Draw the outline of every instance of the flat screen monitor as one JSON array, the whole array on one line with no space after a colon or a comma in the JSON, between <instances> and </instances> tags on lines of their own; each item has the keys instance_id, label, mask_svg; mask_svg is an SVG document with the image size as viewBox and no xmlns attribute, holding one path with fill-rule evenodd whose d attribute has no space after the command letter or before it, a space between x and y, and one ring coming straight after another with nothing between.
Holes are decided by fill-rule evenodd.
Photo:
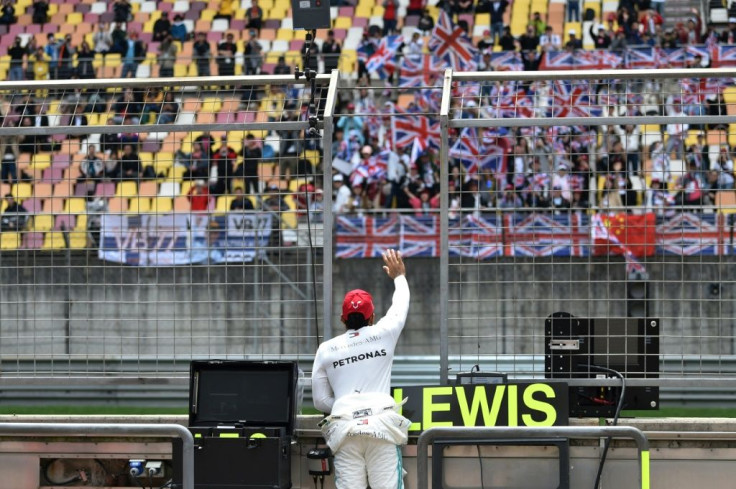
<instances>
[{"instance_id":1,"label":"flat screen monitor","mask_svg":"<svg viewBox=\"0 0 736 489\"><path fill-rule=\"evenodd\" d=\"M192 366L192 373L190 399L190 426L212 426L238 424L244 426L254 426L291 427L294 421L296 368L294 364L287 362L205 362Z\"/></svg>"}]
</instances>

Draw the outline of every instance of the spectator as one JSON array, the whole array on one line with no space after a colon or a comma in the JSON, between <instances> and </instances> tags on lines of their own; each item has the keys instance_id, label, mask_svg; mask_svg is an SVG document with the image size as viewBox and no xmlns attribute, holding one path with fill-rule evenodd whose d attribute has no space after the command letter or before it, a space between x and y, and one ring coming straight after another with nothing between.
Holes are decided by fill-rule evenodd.
<instances>
[{"instance_id":1,"label":"spectator","mask_svg":"<svg viewBox=\"0 0 736 489\"><path fill-rule=\"evenodd\" d=\"M69 122L70 127L80 127L88 125L88 120L87 116L83 113L84 107L78 104L74 106L74 111L71 118ZM87 135L77 135L73 136L69 136L81 140L87 138Z\"/></svg>"},{"instance_id":2,"label":"spectator","mask_svg":"<svg viewBox=\"0 0 736 489\"><path fill-rule=\"evenodd\" d=\"M121 163L117 151L109 156L104 162L104 178L110 180L116 180L120 179L121 175Z\"/></svg>"},{"instance_id":3,"label":"spectator","mask_svg":"<svg viewBox=\"0 0 736 489\"><path fill-rule=\"evenodd\" d=\"M615 179L611 176L607 176L604 181L604 185L602 197L600 201L599 208L605 212L618 212L623 209L624 205L621 199L621 195L615 185Z\"/></svg>"},{"instance_id":4,"label":"spectator","mask_svg":"<svg viewBox=\"0 0 736 489\"><path fill-rule=\"evenodd\" d=\"M562 198L569 203L572 199L572 192L571 194L572 186L569 171L569 167L567 162L560 162L557 166L557 172L553 175L551 184L554 189L558 189ZM551 205L555 205L553 201Z\"/></svg>"},{"instance_id":5,"label":"spectator","mask_svg":"<svg viewBox=\"0 0 736 489\"><path fill-rule=\"evenodd\" d=\"M724 44L732 44L736 43L736 17L729 17L728 22L728 28L721 34L720 42Z\"/></svg>"},{"instance_id":6,"label":"spectator","mask_svg":"<svg viewBox=\"0 0 736 489\"><path fill-rule=\"evenodd\" d=\"M669 182L671 174L670 171L670 155L665 152L662 142L657 141L650 147L650 154L652 161L651 179L657 179L664 183Z\"/></svg>"},{"instance_id":7,"label":"spectator","mask_svg":"<svg viewBox=\"0 0 736 489\"><path fill-rule=\"evenodd\" d=\"M286 75L291 74L291 68L286 64L284 55L280 55L274 68L274 75Z\"/></svg>"},{"instance_id":8,"label":"spectator","mask_svg":"<svg viewBox=\"0 0 736 489\"><path fill-rule=\"evenodd\" d=\"M45 48L45 52L49 60L49 66L50 70L49 73L51 79L58 79L58 63L59 51L61 44L59 41L57 41L54 35L50 33L47 37L47 44Z\"/></svg>"},{"instance_id":9,"label":"spectator","mask_svg":"<svg viewBox=\"0 0 736 489\"><path fill-rule=\"evenodd\" d=\"M35 24L45 24L48 22L48 18L49 2L42 0L35 0L32 5L33 12L32 13L32 22Z\"/></svg>"},{"instance_id":10,"label":"spectator","mask_svg":"<svg viewBox=\"0 0 736 489\"><path fill-rule=\"evenodd\" d=\"M490 3L490 25L491 37L494 41L498 37L500 39L503 34L504 28L504 14L509 4L508 0L495 0Z\"/></svg>"},{"instance_id":11,"label":"spectator","mask_svg":"<svg viewBox=\"0 0 736 489\"><path fill-rule=\"evenodd\" d=\"M469 179L464 188L461 197L461 206L464 211L469 212L475 217L479 218L482 212L490 208L491 206L491 199L487 192L481 192L479 189L479 182L477 177Z\"/></svg>"},{"instance_id":12,"label":"spectator","mask_svg":"<svg viewBox=\"0 0 736 489\"><path fill-rule=\"evenodd\" d=\"M161 106L163 101L163 92L157 87L153 87L146 91L143 100L143 110L141 120L141 124L146 124L156 120L161 110Z\"/></svg>"},{"instance_id":13,"label":"spectator","mask_svg":"<svg viewBox=\"0 0 736 489\"><path fill-rule=\"evenodd\" d=\"M251 7L247 9L245 14L247 23L246 28L250 29L254 29L260 31L262 24L263 15L263 11L258 4L258 0L251 0Z\"/></svg>"},{"instance_id":14,"label":"spectator","mask_svg":"<svg viewBox=\"0 0 736 489\"><path fill-rule=\"evenodd\" d=\"M112 37L105 22L99 22L97 31L93 34L93 44L95 53L101 54L104 56L111 52L113 48L113 42Z\"/></svg>"},{"instance_id":15,"label":"spectator","mask_svg":"<svg viewBox=\"0 0 736 489\"><path fill-rule=\"evenodd\" d=\"M91 181L96 182L104 176L105 167L103 161L97 154L95 146L90 144L88 148L88 152L80 166L81 175L78 181Z\"/></svg>"},{"instance_id":16,"label":"spectator","mask_svg":"<svg viewBox=\"0 0 736 489\"><path fill-rule=\"evenodd\" d=\"M541 159L535 156L532 161L530 170L526 177L529 182L526 194L526 203L528 207L537 208L546 208L550 206L549 195L549 190L550 180L549 176L542 168Z\"/></svg>"},{"instance_id":17,"label":"spectator","mask_svg":"<svg viewBox=\"0 0 736 489\"><path fill-rule=\"evenodd\" d=\"M35 80L34 67L32 62L35 54L38 48L37 42L35 37L31 37L25 45L25 49L27 57L26 67L25 69L24 78L28 80Z\"/></svg>"},{"instance_id":18,"label":"spectator","mask_svg":"<svg viewBox=\"0 0 736 489\"><path fill-rule=\"evenodd\" d=\"M546 32L547 25L541 17L540 12L534 12L531 20L531 24L535 27L535 31L538 36L540 36Z\"/></svg>"},{"instance_id":19,"label":"spectator","mask_svg":"<svg viewBox=\"0 0 736 489\"><path fill-rule=\"evenodd\" d=\"M127 38L125 51L123 55L123 62L121 74L121 78L126 78L129 76L135 78L137 74L138 65L145 59L146 53L146 47L142 42L138 40L138 32L131 32L128 40Z\"/></svg>"},{"instance_id":20,"label":"spectator","mask_svg":"<svg viewBox=\"0 0 736 489\"><path fill-rule=\"evenodd\" d=\"M384 8L383 17L383 36L391 35L395 33L397 29L398 7L398 2L395 0L384 0L382 4Z\"/></svg>"},{"instance_id":21,"label":"spectator","mask_svg":"<svg viewBox=\"0 0 736 489\"><path fill-rule=\"evenodd\" d=\"M170 31L172 38L176 41L182 42L186 42L190 37L188 30L183 18L181 14L174 15L174 22L172 26Z\"/></svg>"},{"instance_id":22,"label":"spectator","mask_svg":"<svg viewBox=\"0 0 736 489\"><path fill-rule=\"evenodd\" d=\"M90 48L89 44L85 41L83 41L77 53L77 65L75 71L77 79L92 79L96 78L95 69L93 65L95 54Z\"/></svg>"},{"instance_id":23,"label":"spectator","mask_svg":"<svg viewBox=\"0 0 736 489\"><path fill-rule=\"evenodd\" d=\"M422 16L428 14L426 9L427 5L427 0L409 0L406 13L407 17L412 16ZM431 30L432 26L428 29Z\"/></svg>"},{"instance_id":24,"label":"spectator","mask_svg":"<svg viewBox=\"0 0 736 489\"><path fill-rule=\"evenodd\" d=\"M697 206L702 205L704 196L703 191L703 186L698 169L694 161L688 162L688 171L683 176L679 177L676 183L677 193L675 197L675 204L678 206Z\"/></svg>"},{"instance_id":25,"label":"spectator","mask_svg":"<svg viewBox=\"0 0 736 489\"><path fill-rule=\"evenodd\" d=\"M75 53L75 49L72 45L72 39L70 34L67 34L64 39L64 42L60 44L58 52L58 61L57 70L59 79L67 80L71 78L74 73L74 66L73 62Z\"/></svg>"},{"instance_id":26,"label":"spectator","mask_svg":"<svg viewBox=\"0 0 736 489\"><path fill-rule=\"evenodd\" d=\"M49 121L47 115L44 114L43 109L43 104L40 102L33 104L33 114L31 115L32 123L31 125L35 128L39 128L32 136L36 147L40 151L49 152L47 151L52 151L52 147L49 136L43 134L43 129L39 129L49 126Z\"/></svg>"},{"instance_id":27,"label":"spectator","mask_svg":"<svg viewBox=\"0 0 736 489\"><path fill-rule=\"evenodd\" d=\"M570 23L571 22L581 22L580 13L580 0L567 0L566 17L566 22Z\"/></svg>"},{"instance_id":28,"label":"spectator","mask_svg":"<svg viewBox=\"0 0 736 489\"><path fill-rule=\"evenodd\" d=\"M217 49L218 76L234 76L235 58L235 54L237 51L237 47L233 40L233 33L227 33L224 40L219 43Z\"/></svg>"},{"instance_id":29,"label":"spectator","mask_svg":"<svg viewBox=\"0 0 736 489\"><path fill-rule=\"evenodd\" d=\"M674 205L674 198L658 178L653 178L650 184L650 188L646 190L645 197L645 207L647 212L655 212L659 215L670 215L673 211L666 210Z\"/></svg>"},{"instance_id":30,"label":"spectator","mask_svg":"<svg viewBox=\"0 0 736 489\"><path fill-rule=\"evenodd\" d=\"M540 42L541 48L543 52L548 52L559 51L562 46L562 42L560 36L554 33L551 25L547 25L545 28L545 32L540 37Z\"/></svg>"},{"instance_id":31,"label":"spectator","mask_svg":"<svg viewBox=\"0 0 736 489\"><path fill-rule=\"evenodd\" d=\"M626 168L631 175L637 175L640 170L640 126L637 124L630 124L623 126L615 126L614 130L621 139L626 156Z\"/></svg>"},{"instance_id":32,"label":"spectator","mask_svg":"<svg viewBox=\"0 0 736 489\"><path fill-rule=\"evenodd\" d=\"M721 186L721 182L719 180L719 172L716 170L711 170L707 172L706 182L704 189L704 203L707 205L717 205L717 196L718 192L725 189L725 188ZM731 185L731 189L733 188Z\"/></svg>"},{"instance_id":33,"label":"spectator","mask_svg":"<svg viewBox=\"0 0 736 489\"><path fill-rule=\"evenodd\" d=\"M627 43L625 32L621 27L615 33L614 37L609 47L609 50L615 52L622 52L626 50L628 44Z\"/></svg>"},{"instance_id":34,"label":"spectator","mask_svg":"<svg viewBox=\"0 0 736 489\"><path fill-rule=\"evenodd\" d=\"M231 186L231 179L233 175L234 164L237 156L234 150L228 146L226 136L222 135L221 145L213 158L213 164L210 169L209 184L211 194L220 195L229 193Z\"/></svg>"},{"instance_id":35,"label":"spectator","mask_svg":"<svg viewBox=\"0 0 736 489\"><path fill-rule=\"evenodd\" d=\"M18 182L17 167L17 163L20 153L19 143L20 139L18 136L0 136L0 155L2 159L0 162L0 183L6 182L10 185Z\"/></svg>"},{"instance_id":36,"label":"spectator","mask_svg":"<svg viewBox=\"0 0 736 489\"><path fill-rule=\"evenodd\" d=\"M112 43L110 52L117 53L125 55L127 48L127 38L128 36L121 23L115 23L111 32L110 36Z\"/></svg>"},{"instance_id":37,"label":"spectator","mask_svg":"<svg viewBox=\"0 0 736 489\"><path fill-rule=\"evenodd\" d=\"M210 62L212 57L210 44L206 39L206 33L202 32L196 33L196 39L193 45L193 49L194 61L197 67L198 76L210 76Z\"/></svg>"},{"instance_id":38,"label":"spectator","mask_svg":"<svg viewBox=\"0 0 736 489\"><path fill-rule=\"evenodd\" d=\"M133 145L129 144L125 144L123 147L123 153L120 158L121 174L121 179L131 181L139 181L142 177L141 161L138 155L134 150Z\"/></svg>"},{"instance_id":39,"label":"spectator","mask_svg":"<svg viewBox=\"0 0 736 489\"><path fill-rule=\"evenodd\" d=\"M536 51L539 45L540 41L539 37L536 33L535 27L533 25L529 24L524 34L521 35L518 40L519 45L522 52Z\"/></svg>"},{"instance_id":40,"label":"spectator","mask_svg":"<svg viewBox=\"0 0 736 489\"><path fill-rule=\"evenodd\" d=\"M194 212L200 212L207 211L209 207L209 201L210 197L208 188L204 179L198 179L189 191L187 196L190 202L190 209Z\"/></svg>"},{"instance_id":41,"label":"spectator","mask_svg":"<svg viewBox=\"0 0 736 489\"><path fill-rule=\"evenodd\" d=\"M479 51L483 52L487 51L492 51L495 44L495 39L491 34L490 30L487 29L483 31L483 35L476 45ZM500 32L499 35L500 38Z\"/></svg>"},{"instance_id":42,"label":"spectator","mask_svg":"<svg viewBox=\"0 0 736 489\"><path fill-rule=\"evenodd\" d=\"M112 118L116 124L120 124L124 122L126 118L130 118L131 123L138 124L143 112L143 104L137 99L135 94L132 89L126 89L117 101L111 101L110 106L107 112L113 112L114 116Z\"/></svg>"},{"instance_id":43,"label":"spectator","mask_svg":"<svg viewBox=\"0 0 736 489\"><path fill-rule=\"evenodd\" d=\"M15 9L13 6L13 0L4 0L0 16L0 25L11 25L17 23L17 18L15 15Z\"/></svg>"},{"instance_id":44,"label":"spectator","mask_svg":"<svg viewBox=\"0 0 736 489\"><path fill-rule=\"evenodd\" d=\"M12 46L8 48L8 55L10 56L9 79L11 81L22 81L24 78L24 59L27 53L26 49L22 46L20 37L16 35Z\"/></svg>"},{"instance_id":45,"label":"spectator","mask_svg":"<svg viewBox=\"0 0 736 489\"><path fill-rule=\"evenodd\" d=\"M713 164L712 169L717 175L718 185L720 189L734 189L734 163L728 153L728 149L726 147L722 147L719 153L718 159Z\"/></svg>"},{"instance_id":46,"label":"spectator","mask_svg":"<svg viewBox=\"0 0 736 489\"><path fill-rule=\"evenodd\" d=\"M162 11L159 19L154 22L153 29L153 42L161 42L165 40L171 33L171 23L168 17L168 11Z\"/></svg>"},{"instance_id":47,"label":"spectator","mask_svg":"<svg viewBox=\"0 0 736 489\"><path fill-rule=\"evenodd\" d=\"M506 26L503 29L502 35L499 39L499 44L503 52L504 51L512 51L517 50L518 42L511 33L510 27Z\"/></svg>"},{"instance_id":48,"label":"spectator","mask_svg":"<svg viewBox=\"0 0 736 489\"><path fill-rule=\"evenodd\" d=\"M126 23L132 19L132 6L129 0L115 0L113 6L114 22L119 23Z\"/></svg>"},{"instance_id":49,"label":"spectator","mask_svg":"<svg viewBox=\"0 0 736 489\"><path fill-rule=\"evenodd\" d=\"M225 19L229 21L231 20L239 2L238 0L221 0L220 3L217 14L213 17L216 19Z\"/></svg>"},{"instance_id":50,"label":"spectator","mask_svg":"<svg viewBox=\"0 0 736 489\"><path fill-rule=\"evenodd\" d=\"M518 209L524 207L524 204L521 198L514 189L514 185L510 184L506 184L504 188L504 192L499 196L497 203L497 208L502 209Z\"/></svg>"},{"instance_id":51,"label":"spectator","mask_svg":"<svg viewBox=\"0 0 736 489\"><path fill-rule=\"evenodd\" d=\"M229 210L232 211L246 211L254 210L254 206L250 198L246 197L241 187L236 187L233 192L234 192L234 197L231 202Z\"/></svg>"},{"instance_id":52,"label":"spectator","mask_svg":"<svg viewBox=\"0 0 736 489\"><path fill-rule=\"evenodd\" d=\"M258 168L263 156L262 148L255 139L254 134L247 134L241 151L242 161L236 171L236 176L244 178L244 190L253 195L259 194L259 183Z\"/></svg>"},{"instance_id":53,"label":"spectator","mask_svg":"<svg viewBox=\"0 0 736 489\"><path fill-rule=\"evenodd\" d=\"M338 64L342 49L340 43L335 38L333 30L328 30L327 37L322 46L322 53L324 65L324 70L327 74L331 73L333 69L338 69Z\"/></svg>"},{"instance_id":54,"label":"spectator","mask_svg":"<svg viewBox=\"0 0 736 489\"><path fill-rule=\"evenodd\" d=\"M159 66L159 76L167 78L169 77L173 77L174 73L174 67L176 63L177 48L170 33L164 39L164 41L160 44L157 59Z\"/></svg>"},{"instance_id":55,"label":"spectator","mask_svg":"<svg viewBox=\"0 0 736 489\"><path fill-rule=\"evenodd\" d=\"M15 200L12 194L8 193L4 197L6 201L7 205L0 219L0 231L7 232L14 232L21 231L25 226L28 218L27 211L23 205L15 201Z\"/></svg>"},{"instance_id":56,"label":"spectator","mask_svg":"<svg viewBox=\"0 0 736 489\"><path fill-rule=\"evenodd\" d=\"M164 94L164 98L158 118L156 122L158 124L171 124L175 122L179 112L179 103L174 98L174 92L169 91Z\"/></svg>"},{"instance_id":57,"label":"spectator","mask_svg":"<svg viewBox=\"0 0 736 489\"><path fill-rule=\"evenodd\" d=\"M434 20L427 10L426 8L422 8L419 21L418 20L417 28L422 31L426 34L430 32L434 27ZM423 2L426 0L420 0ZM410 2L414 0L410 0Z\"/></svg>"},{"instance_id":58,"label":"spectator","mask_svg":"<svg viewBox=\"0 0 736 489\"><path fill-rule=\"evenodd\" d=\"M338 173L333 176L333 193L334 197L333 210L334 214L342 214L350 212L351 192L349 188L345 184L343 175Z\"/></svg>"},{"instance_id":59,"label":"spectator","mask_svg":"<svg viewBox=\"0 0 736 489\"><path fill-rule=\"evenodd\" d=\"M611 44L611 39L608 35L605 28L602 24L598 24L597 28L591 25L590 30L590 34L592 38L596 49L600 50L604 50L609 48Z\"/></svg>"},{"instance_id":60,"label":"spectator","mask_svg":"<svg viewBox=\"0 0 736 489\"><path fill-rule=\"evenodd\" d=\"M245 45L244 52L244 67L246 75L254 75L258 74L262 63L262 47L257 39L258 33L256 30L251 29L249 33L250 37ZM315 42L314 47L314 58L316 63L316 61L319 50Z\"/></svg>"},{"instance_id":61,"label":"spectator","mask_svg":"<svg viewBox=\"0 0 736 489\"><path fill-rule=\"evenodd\" d=\"M49 80L49 58L43 48L39 46L33 54L28 57L29 63L33 62L33 80Z\"/></svg>"},{"instance_id":62,"label":"spectator","mask_svg":"<svg viewBox=\"0 0 736 489\"><path fill-rule=\"evenodd\" d=\"M683 159L684 147L684 139L690 126L684 122L679 123L671 123L666 125L666 132L668 136L665 148L666 154L671 155L674 151L676 154L678 159ZM686 120L686 116L682 111L681 104L673 104L667 107L668 115L672 117L680 117L684 121Z\"/></svg>"},{"instance_id":63,"label":"spectator","mask_svg":"<svg viewBox=\"0 0 736 489\"><path fill-rule=\"evenodd\" d=\"M192 146L192 152L189 156L189 160L187 165L187 169L183 175L183 178L191 180L196 179L202 179L209 178L209 164L210 156L209 152L204 150L200 142L195 141Z\"/></svg>"},{"instance_id":64,"label":"spectator","mask_svg":"<svg viewBox=\"0 0 736 489\"><path fill-rule=\"evenodd\" d=\"M568 51L573 51L578 50L583 48L582 41L576 37L576 29L571 29L568 31L569 37L568 41L565 44L565 49Z\"/></svg>"},{"instance_id":65,"label":"spectator","mask_svg":"<svg viewBox=\"0 0 736 489\"><path fill-rule=\"evenodd\" d=\"M100 136L100 148L108 158L117 159L117 155L121 147L121 139L119 133L105 133ZM107 121L107 126L115 125L114 117L110 117Z\"/></svg>"}]
</instances>

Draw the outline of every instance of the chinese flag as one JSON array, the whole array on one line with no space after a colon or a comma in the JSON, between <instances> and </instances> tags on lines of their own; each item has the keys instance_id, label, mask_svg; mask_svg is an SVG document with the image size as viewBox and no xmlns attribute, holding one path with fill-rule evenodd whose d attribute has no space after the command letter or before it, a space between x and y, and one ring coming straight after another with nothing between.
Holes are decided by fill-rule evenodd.
<instances>
[{"instance_id":1,"label":"chinese flag","mask_svg":"<svg viewBox=\"0 0 736 489\"><path fill-rule=\"evenodd\" d=\"M611 254L624 254L623 247L627 248L634 256L639 257L650 256L654 254L656 250L656 217L654 213L648 213L641 215L634 215L623 213L602 215L601 219L603 223L608 229L609 234L613 240L617 240L621 246L616 246L611 242L608 251Z\"/></svg>"}]
</instances>

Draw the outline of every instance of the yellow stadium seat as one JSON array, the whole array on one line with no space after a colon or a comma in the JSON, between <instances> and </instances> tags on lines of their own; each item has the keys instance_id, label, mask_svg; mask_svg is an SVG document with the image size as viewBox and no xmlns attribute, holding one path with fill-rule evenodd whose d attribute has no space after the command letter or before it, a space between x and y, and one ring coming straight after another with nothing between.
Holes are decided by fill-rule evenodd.
<instances>
[{"instance_id":1,"label":"yellow stadium seat","mask_svg":"<svg viewBox=\"0 0 736 489\"><path fill-rule=\"evenodd\" d=\"M76 197L68 198L65 203L64 210L64 214L81 214L86 212L86 202L84 198Z\"/></svg>"},{"instance_id":2,"label":"yellow stadium seat","mask_svg":"<svg viewBox=\"0 0 736 489\"><path fill-rule=\"evenodd\" d=\"M280 40L285 40L290 41L292 40L294 35L294 31L292 29L284 28L279 28L277 32L277 39Z\"/></svg>"},{"instance_id":3,"label":"yellow stadium seat","mask_svg":"<svg viewBox=\"0 0 736 489\"><path fill-rule=\"evenodd\" d=\"M171 198L167 197L154 197L151 202L151 206L150 210L155 213L167 213L172 212L173 208L173 203Z\"/></svg>"},{"instance_id":4,"label":"yellow stadium seat","mask_svg":"<svg viewBox=\"0 0 736 489\"><path fill-rule=\"evenodd\" d=\"M230 210L230 206L233 200L234 200L234 196L221 196L217 198L216 205L216 213L225 213Z\"/></svg>"},{"instance_id":5,"label":"yellow stadium seat","mask_svg":"<svg viewBox=\"0 0 736 489\"><path fill-rule=\"evenodd\" d=\"M222 102L220 98L212 97L207 97L203 100L200 111L207 113L215 113L219 112L222 106Z\"/></svg>"},{"instance_id":6,"label":"yellow stadium seat","mask_svg":"<svg viewBox=\"0 0 736 489\"><path fill-rule=\"evenodd\" d=\"M83 22L83 14L78 12L72 12L74 13L69 13L66 18L66 22L71 25L75 25L80 24Z\"/></svg>"},{"instance_id":7,"label":"yellow stadium seat","mask_svg":"<svg viewBox=\"0 0 736 489\"><path fill-rule=\"evenodd\" d=\"M174 67L174 76L177 77L186 77L188 74L188 65L176 64Z\"/></svg>"},{"instance_id":8,"label":"yellow stadium seat","mask_svg":"<svg viewBox=\"0 0 736 489\"><path fill-rule=\"evenodd\" d=\"M383 16L385 8L381 5L377 5L373 7L372 12L372 16L381 17Z\"/></svg>"},{"instance_id":9,"label":"yellow stadium seat","mask_svg":"<svg viewBox=\"0 0 736 489\"><path fill-rule=\"evenodd\" d=\"M353 26L352 25L352 19L348 17L340 17L340 16L335 19L334 26L332 26L336 29L348 29Z\"/></svg>"},{"instance_id":10,"label":"yellow stadium seat","mask_svg":"<svg viewBox=\"0 0 736 489\"><path fill-rule=\"evenodd\" d=\"M150 205L151 201L149 198L135 197L130 200L128 212L133 213L143 213L150 212Z\"/></svg>"},{"instance_id":11,"label":"yellow stadium seat","mask_svg":"<svg viewBox=\"0 0 736 489\"><path fill-rule=\"evenodd\" d=\"M36 232L40 232L51 231L54 226L54 219L52 215L46 214L39 214L34 216L30 225L29 230Z\"/></svg>"},{"instance_id":12,"label":"yellow stadium seat","mask_svg":"<svg viewBox=\"0 0 736 489\"><path fill-rule=\"evenodd\" d=\"M51 166L51 153L38 153L34 154L31 160L31 165L34 170L43 170Z\"/></svg>"},{"instance_id":13,"label":"yellow stadium seat","mask_svg":"<svg viewBox=\"0 0 736 489\"><path fill-rule=\"evenodd\" d=\"M20 233L5 231L0 234L0 249L5 250L12 250L17 249L20 245L21 236Z\"/></svg>"},{"instance_id":14,"label":"yellow stadium seat","mask_svg":"<svg viewBox=\"0 0 736 489\"><path fill-rule=\"evenodd\" d=\"M304 154L304 158L308 160L314 167L318 166L321 161L321 156L319 151L317 150L305 150Z\"/></svg>"},{"instance_id":15,"label":"yellow stadium seat","mask_svg":"<svg viewBox=\"0 0 736 489\"><path fill-rule=\"evenodd\" d=\"M77 216L75 228L76 231L85 230L86 232L87 226L87 214L81 214Z\"/></svg>"},{"instance_id":16,"label":"yellow stadium seat","mask_svg":"<svg viewBox=\"0 0 736 489\"><path fill-rule=\"evenodd\" d=\"M88 247L88 234L85 229L85 231L72 231L68 232L69 246L70 249L84 249Z\"/></svg>"},{"instance_id":17,"label":"yellow stadium seat","mask_svg":"<svg viewBox=\"0 0 736 489\"><path fill-rule=\"evenodd\" d=\"M155 154L154 165L154 171L158 176L159 173L166 174L169 169L173 166L174 162L174 153L168 152L159 152Z\"/></svg>"},{"instance_id":18,"label":"yellow stadium seat","mask_svg":"<svg viewBox=\"0 0 736 489\"><path fill-rule=\"evenodd\" d=\"M118 53L109 53L104 59L104 66L111 67L115 68L120 66L121 64L121 55Z\"/></svg>"},{"instance_id":19,"label":"yellow stadium seat","mask_svg":"<svg viewBox=\"0 0 736 489\"><path fill-rule=\"evenodd\" d=\"M217 12L213 9L205 9L201 12L200 16L200 20L211 22L214 18Z\"/></svg>"},{"instance_id":20,"label":"yellow stadium seat","mask_svg":"<svg viewBox=\"0 0 736 489\"><path fill-rule=\"evenodd\" d=\"M15 199L19 200L23 200L32 196L32 185L29 183L18 183L13 185L11 192Z\"/></svg>"},{"instance_id":21,"label":"yellow stadium seat","mask_svg":"<svg viewBox=\"0 0 736 489\"><path fill-rule=\"evenodd\" d=\"M180 195L185 196L187 196L191 188L192 188L193 182L189 180L182 182L181 187Z\"/></svg>"},{"instance_id":22,"label":"yellow stadium seat","mask_svg":"<svg viewBox=\"0 0 736 489\"><path fill-rule=\"evenodd\" d=\"M172 166L168 169L167 178L168 181L181 182L183 175L186 171L185 167L178 165L174 165L176 166Z\"/></svg>"},{"instance_id":23,"label":"yellow stadium seat","mask_svg":"<svg viewBox=\"0 0 736 489\"><path fill-rule=\"evenodd\" d=\"M45 233L43 242L42 249L47 250L62 249L66 248L66 241L63 233L54 231Z\"/></svg>"},{"instance_id":24,"label":"yellow stadium seat","mask_svg":"<svg viewBox=\"0 0 736 489\"><path fill-rule=\"evenodd\" d=\"M119 182L116 189L116 196L120 197L129 198L133 197L137 195L137 186L136 182L129 181Z\"/></svg>"},{"instance_id":25,"label":"yellow stadium seat","mask_svg":"<svg viewBox=\"0 0 736 489\"><path fill-rule=\"evenodd\" d=\"M355 12L355 17L368 18L372 17L371 16L372 10L372 5L361 4L356 7Z\"/></svg>"},{"instance_id":26,"label":"yellow stadium seat","mask_svg":"<svg viewBox=\"0 0 736 489\"><path fill-rule=\"evenodd\" d=\"M475 15L475 21L476 25L485 25L490 26L490 14L488 13L480 13Z\"/></svg>"}]
</instances>

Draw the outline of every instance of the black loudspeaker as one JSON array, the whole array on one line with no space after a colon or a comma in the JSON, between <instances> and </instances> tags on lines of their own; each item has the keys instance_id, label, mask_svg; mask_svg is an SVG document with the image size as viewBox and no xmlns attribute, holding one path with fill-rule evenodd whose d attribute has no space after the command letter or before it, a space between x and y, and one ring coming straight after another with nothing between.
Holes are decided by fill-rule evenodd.
<instances>
[{"instance_id":1,"label":"black loudspeaker","mask_svg":"<svg viewBox=\"0 0 736 489\"><path fill-rule=\"evenodd\" d=\"M627 316L637 318L646 318L650 317L649 304L649 283L644 280L628 280L626 285L627 293Z\"/></svg>"},{"instance_id":2,"label":"black loudspeaker","mask_svg":"<svg viewBox=\"0 0 736 489\"><path fill-rule=\"evenodd\" d=\"M594 10L590 8L588 8L584 10L583 21L594 21L596 15Z\"/></svg>"}]
</instances>

